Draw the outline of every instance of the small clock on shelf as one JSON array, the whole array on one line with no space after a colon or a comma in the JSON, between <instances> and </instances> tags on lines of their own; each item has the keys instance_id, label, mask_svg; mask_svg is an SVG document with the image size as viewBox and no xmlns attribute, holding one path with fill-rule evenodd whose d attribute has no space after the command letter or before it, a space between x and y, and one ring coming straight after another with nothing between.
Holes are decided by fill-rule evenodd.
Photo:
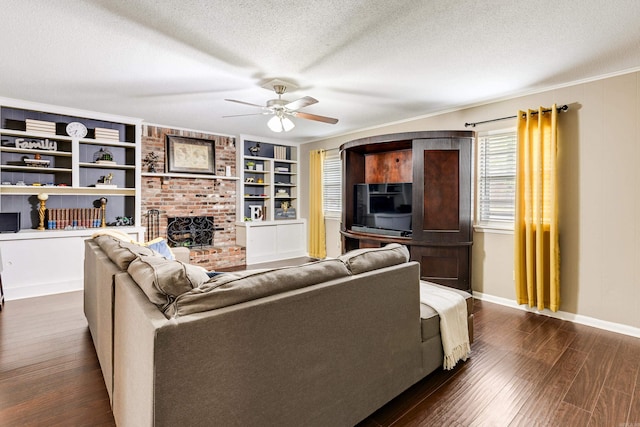
<instances>
[{"instance_id":1,"label":"small clock on shelf","mask_svg":"<svg viewBox=\"0 0 640 427\"><path fill-rule=\"evenodd\" d=\"M73 138L84 138L87 134L87 127L83 124L79 122L71 122L66 126L66 130L67 134Z\"/></svg>"}]
</instances>

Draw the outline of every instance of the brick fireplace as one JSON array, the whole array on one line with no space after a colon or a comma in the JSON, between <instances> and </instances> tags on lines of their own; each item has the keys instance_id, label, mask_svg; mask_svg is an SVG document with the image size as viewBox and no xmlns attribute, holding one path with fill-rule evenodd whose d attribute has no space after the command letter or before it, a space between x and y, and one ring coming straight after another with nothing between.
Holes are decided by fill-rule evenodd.
<instances>
[{"instance_id":1,"label":"brick fireplace","mask_svg":"<svg viewBox=\"0 0 640 427\"><path fill-rule=\"evenodd\" d=\"M142 225L150 224L159 237L168 237L169 218L210 218L213 225L210 244L199 243L191 246L190 262L210 270L245 265L245 249L236 245L236 180L231 179L200 177L196 175L186 177L179 174L172 176L164 174L165 148L166 135L178 135L193 138L207 139L215 141L215 166L217 175L224 176L228 165L231 169L231 175L236 177L236 150L234 138L184 130L167 128L149 125L142 125L142 156L143 160L151 151L157 154L160 160L156 167L158 174L146 174L147 170L143 168L142 185ZM156 212L155 217L147 214Z\"/></svg>"},{"instance_id":2,"label":"brick fireplace","mask_svg":"<svg viewBox=\"0 0 640 427\"><path fill-rule=\"evenodd\" d=\"M167 232L166 239L171 247L204 248L213 245L215 231L214 224L214 220L213 216L181 216L177 217L167 217Z\"/></svg>"}]
</instances>

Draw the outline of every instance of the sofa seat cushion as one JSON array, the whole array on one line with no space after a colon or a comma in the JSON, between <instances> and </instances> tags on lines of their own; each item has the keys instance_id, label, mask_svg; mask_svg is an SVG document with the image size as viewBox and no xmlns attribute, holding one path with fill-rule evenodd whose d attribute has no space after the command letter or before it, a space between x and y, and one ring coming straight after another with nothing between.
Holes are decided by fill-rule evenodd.
<instances>
[{"instance_id":1,"label":"sofa seat cushion","mask_svg":"<svg viewBox=\"0 0 640 427\"><path fill-rule=\"evenodd\" d=\"M168 260L162 257L156 256L149 257L140 257L132 261L129 266L127 271L133 279L147 296L152 303L157 305L160 309L164 309L166 305L172 302L179 296L205 283L209 278L205 270L200 267L173 260Z\"/></svg>"},{"instance_id":2,"label":"sofa seat cushion","mask_svg":"<svg viewBox=\"0 0 640 427\"><path fill-rule=\"evenodd\" d=\"M164 309L165 315L169 318L182 316L216 309L320 283L350 275L349 271L343 262L338 259L326 259L301 265L272 269L249 270L238 272L225 273L214 277L203 285L177 297L175 301Z\"/></svg>"},{"instance_id":3,"label":"sofa seat cushion","mask_svg":"<svg viewBox=\"0 0 640 427\"><path fill-rule=\"evenodd\" d=\"M439 315L434 310L430 310L434 313L426 316L428 317L421 317L421 332L422 342L426 342L431 338L435 336L439 336L440 332L440 319Z\"/></svg>"},{"instance_id":4,"label":"sofa seat cushion","mask_svg":"<svg viewBox=\"0 0 640 427\"><path fill-rule=\"evenodd\" d=\"M353 250L342 255L338 258L344 262L352 273L355 275L374 270L408 262L410 257L408 247L397 243L392 243L380 248L366 248Z\"/></svg>"},{"instance_id":5,"label":"sofa seat cushion","mask_svg":"<svg viewBox=\"0 0 640 427\"><path fill-rule=\"evenodd\" d=\"M125 241L110 235L99 235L94 238L94 240L106 254L121 270L126 271L132 261L139 257L150 256L156 256L157 254L151 249L137 244L130 241Z\"/></svg>"},{"instance_id":6,"label":"sofa seat cushion","mask_svg":"<svg viewBox=\"0 0 640 427\"><path fill-rule=\"evenodd\" d=\"M436 335L440 335L440 318L437 312L431 307L421 302L420 309L422 340L424 342ZM466 302L467 316L471 315L473 312L473 300L472 295L465 291L429 282L430 285L439 287L446 290L455 292L464 297Z\"/></svg>"}]
</instances>

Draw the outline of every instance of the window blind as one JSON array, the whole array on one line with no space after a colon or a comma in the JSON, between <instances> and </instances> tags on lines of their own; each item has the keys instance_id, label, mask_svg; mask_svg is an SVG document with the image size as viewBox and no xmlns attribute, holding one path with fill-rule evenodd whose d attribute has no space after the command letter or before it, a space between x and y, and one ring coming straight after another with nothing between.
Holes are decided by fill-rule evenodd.
<instances>
[{"instance_id":1,"label":"window blind","mask_svg":"<svg viewBox=\"0 0 640 427\"><path fill-rule=\"evenodd\" d=\"M340 218L342 209L342 172L340 154L338 150L327 150L325 154L323 165L323 209L326 217Z\"/></svg>"},{"instance_id":2,"label":"window blind","mask_svg":"<svg viewBox=\"0 0 640 427\"><path fill-rule=\"evenodd\" d=\"M478 225L487 225L510 226L514 223L515 207L516 163L516 153L517 135L515 130L497 132L479 137L478 186Z\"/></svg>"}]
</instances>

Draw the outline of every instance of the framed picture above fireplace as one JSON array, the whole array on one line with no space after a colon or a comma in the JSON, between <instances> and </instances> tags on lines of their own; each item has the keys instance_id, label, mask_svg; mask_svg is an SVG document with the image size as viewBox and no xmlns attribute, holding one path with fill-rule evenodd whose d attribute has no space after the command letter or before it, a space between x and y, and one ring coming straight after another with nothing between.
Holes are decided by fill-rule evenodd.
<instances>
[{"instance_id":1,"label":"framed picture above fireplace","mask_svg":"<svg viewBox=\"0 0 640 427\"><path fill-rule=\"evenodd\" d=\"M206 139L202 139L172 135L167 135L166 138L166 172L177 172L207 174L215 174L215 141Z\"/></svg>"}]
</instances>

